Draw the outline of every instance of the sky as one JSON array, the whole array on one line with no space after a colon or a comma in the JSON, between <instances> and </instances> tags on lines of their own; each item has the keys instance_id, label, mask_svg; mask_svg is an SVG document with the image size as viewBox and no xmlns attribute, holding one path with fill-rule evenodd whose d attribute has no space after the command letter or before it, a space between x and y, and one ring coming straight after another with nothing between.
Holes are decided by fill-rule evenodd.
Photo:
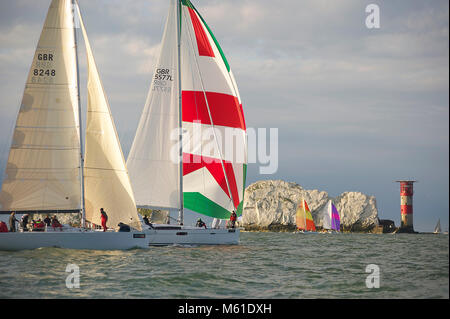
<instances>
[{"instance_id":1,"label":"sky","mask_svg":"<svg viewBox=\"0 0 450 319\"><path fill-rule=\"evenodd\" d=\"M394 220L400 226L400 210L399 179L411 179L419 181L414 185L414 228L419 231L432 231L439 218L443 230L448 230L449 200L449 1L400 0L396 1L328 0L293 1L245 0L198 0L193 3L208 23L222 47L236 79L242 101L247 128L278 128L278 170L273 174L260 174L260 164L248 164L247 186L259 180L279 179L300 184L303 188L327 191L332 198L348 191L357 191L376 197L379 218ZM79 0L79 5L125 156L127 157L146 98L159 51L169 0ZM16 115L19 108L25 82L50 1L46 0L0 0L0 175L4 170ZM379 28L368 28L366 7L370 4L378 4L380 16ZM85 59L80 59L80 78L85 78ZM86 104L86 90L81 81L82 103Z\"/></svg>"}]
</instances>

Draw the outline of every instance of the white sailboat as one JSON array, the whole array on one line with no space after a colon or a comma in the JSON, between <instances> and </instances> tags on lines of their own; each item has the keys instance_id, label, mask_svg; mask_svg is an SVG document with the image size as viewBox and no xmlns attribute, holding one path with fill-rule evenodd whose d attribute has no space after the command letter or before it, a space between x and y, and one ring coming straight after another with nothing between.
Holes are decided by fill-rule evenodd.
<instances>
[{"instance_id":1,"label":"white sailboat","mask_svg":"<svg viewBox=\"0 0 450 319\"><path fill-rule=\"evenodd\" d=\"M319 218L323 219L322 220L322 228L324 233L340 232L340 216L335 206L331 200L329 200L319 213Z\"/></svg>"},{"instance_id":2,"label":"white sailboat","mask_svg":"<svg viewBox=\"0 0 450 319\"><path fill-rule=\"evenodd\" d=\"M438 218L438 221L436 225L433 233L438 234L442 233L441 232L440 218L439 220Z\"/></svg>"},{"instance_id":3,"label":"white sailboat","mask_svg":"<svg viewBox=\"0 0 450 319\"><path fill-rule=\"evenodd\" d=\"M223 244L237 244L239 239L239 229L228 229L220 227L221 221L229 219L231 212L235 210L239 216L242 212L247 160L246 130L241 101L233 75L221 48L208 25L189 0L172 0L170 6L163 37L161 51L155 70L147 99L127 161L130 177L138 207L174 211L178 211L178 225L153 225L153 232L166 238L165 243L180 243ZM185 209L215 218L211 229L183 226ZM228 131L232 131L235 143L230 145L228 140L222 141ZM230 146L240 153L231 158L224 153ZM205 141L201 138L206 131L213 138ZM195 231L200 237L194 240L190 237ZM177 232L168 233L167 229L177 228Z\"/></svg>"},{"instance_id":4,"label":"white sailboat","mask_svg":"<svg viewBox=\"0 0 450 319\"><path fill-rule=\"evenodd\" d=\"M4 178L0 194L0 209L2 214L14 212L18 214L33 213L51 214L66 213L81 213L82 228L63 227L63 231L27 232L14 232L2 233L0 237L0 250L31 249L41 247L56 247L86 249L124 249L140 246L148 246L148 241L142 233L142 224L138 215L125 163L109 107L96 66L78 6L75 0L53 0L50 5L27 79L20 109L18 113ZM87 53L88 67L88 94L86 136L86 150L83 149L79 84L77 43L75 28L75 17L78 13ZM87 225L100 224L99 208L104 208L108 214L108 225L113 231L102 232L88 229ZM125 233L114 231L119 222L128 224L133 231Z\"/></svg>"}]
</instances>

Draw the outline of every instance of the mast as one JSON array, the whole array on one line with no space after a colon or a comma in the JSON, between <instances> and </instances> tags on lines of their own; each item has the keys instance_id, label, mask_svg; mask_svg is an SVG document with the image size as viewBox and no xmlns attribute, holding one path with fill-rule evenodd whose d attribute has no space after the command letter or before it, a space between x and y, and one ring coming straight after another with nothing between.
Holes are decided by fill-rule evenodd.
<instances>
[{"instance_id":1,"label":"mast","mask_svg":"<svg viewBox=\"0 0 450 319\"><path fill-rule=\"evenodd\" d=\"M82 132L82 118L81 113L80 90L79 70L78 55L78 49L76 31L75 11L77 5L76 0L72 0L73 18L74 41L75 51L76 64L77 78L77 90L78 112L79 127L80 147L80 174L81 196L81 211L82 213L81 228L85 228L86 217L85 210L84 182L84 156Z\"/></svg>"},{"instance_id":2,"label":"mast","mask_svg":"<svg viewBox=\"0 0 450 319\"><path fill-rule=\"evenodd\" d=\"M177 46L178 86L178 93L179 103L178 101L179 109L179 128L180 132L179 137L179 156L180 162L179 166L180 186L180 207L178 219L180 224L184 224L184 216L183 193L183 144L182 116L182 99L181 76L181 46L180 42L181 34L181 17L180 12L181 8L180 1L182 0L177 0L177 8L176 6L177 14Z\"/></svg>"}]
</instances>

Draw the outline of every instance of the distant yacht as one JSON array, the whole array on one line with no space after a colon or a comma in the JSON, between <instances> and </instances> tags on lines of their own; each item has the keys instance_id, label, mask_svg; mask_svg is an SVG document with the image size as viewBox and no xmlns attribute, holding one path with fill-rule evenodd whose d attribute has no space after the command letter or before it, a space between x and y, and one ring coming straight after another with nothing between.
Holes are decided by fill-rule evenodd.
<instances>
[{"instance_id":1,"label":"distant yacht","mask_svg":"<svg viewBox=\"0 0 450 319\"><path fill-rule=\"evenodd\" d=\"M441 230L440 219L439 219L436 225L433 233L438 234L442 233L441 232Z\"/></svg>"}]
</instances>

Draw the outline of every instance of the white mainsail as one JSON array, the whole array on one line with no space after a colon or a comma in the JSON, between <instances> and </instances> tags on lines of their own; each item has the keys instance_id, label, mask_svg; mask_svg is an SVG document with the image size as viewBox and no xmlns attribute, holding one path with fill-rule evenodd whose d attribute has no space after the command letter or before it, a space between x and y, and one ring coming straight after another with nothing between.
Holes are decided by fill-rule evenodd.
<instances>
[{"instance_id":1,"label":"white mainsail","mask_svg":"<svg viewBox=\"0 0 450 319\"><path fill-rule=\"evenodd\" d=\"M169 13L166 22L162 43L161 52L154 73L147 99L127 161L127 165L133 185L137 205L155 208L180 209L180 164L174 156L178 156L177 148L179 120L177 56L177 33L176 6L175 2L171 1Z\"/></svg>"},{"instance_id":2,"label":"white mainsail","mask_svg":"<svg viewBox=\"0 0 450 319\"><path fill-rule=\"evenodd\" d=\"M120 221L137 229L141 230L141 223L138 217L133 193L120 144L109 107L97 69L84 25L79 12L82 31L86 46L88 65L88 98L86 132L86 145L84 169L86 212L86 220L97 225L101 224L100 208L104 208L108 215L108 226L115 228Z\"/></svg>"},{"instance_id":3,"label":"white mainsail","mask_svg":"<svg viewBox=\"0 0 450 319\"><path fill-rule=\"evenodd\" d=\"M77 210L81 209L80 174L80 144L78 114L76 56L74 40L72 7L70 0L52 0L27 79L20 109L17 118L0 197L0 211L34 211Z\"/></svg>"},{"instance_id":4,"label":"white mainsail","mask_svg":"<svg viewBox=\"0 0 450 319\"><path fill-rule=\"evenodd\" d=\"M323 219L322 220L322 228L325 229L332 229L331 210L332 212L332 202L330 199L327 204L324 207L319 213L319 218Z\"/></svg>"}]
</instances>

